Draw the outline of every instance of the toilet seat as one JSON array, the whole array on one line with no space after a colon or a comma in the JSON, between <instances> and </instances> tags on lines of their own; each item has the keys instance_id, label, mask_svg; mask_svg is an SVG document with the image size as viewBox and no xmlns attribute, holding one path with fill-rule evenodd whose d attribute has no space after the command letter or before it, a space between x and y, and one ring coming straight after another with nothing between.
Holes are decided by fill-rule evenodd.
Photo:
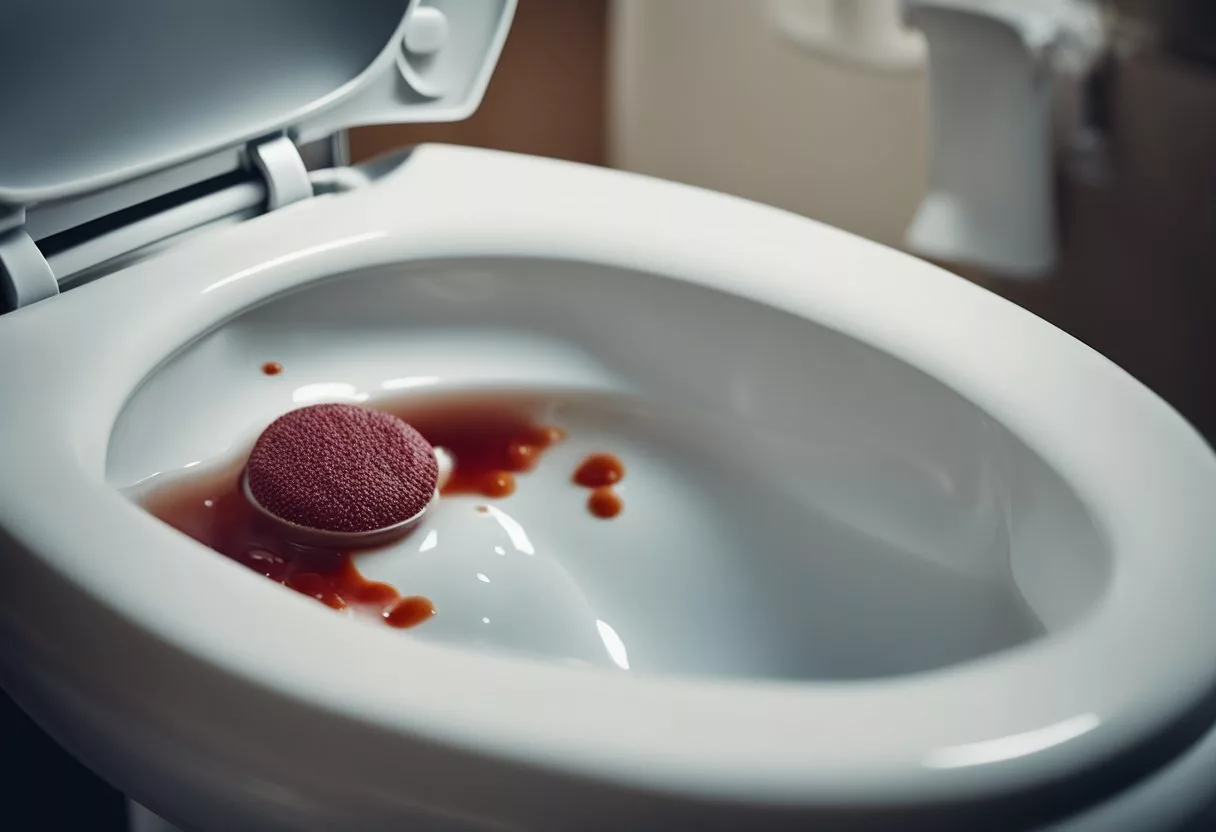
<instances>
[{"instance_id":1,"label":"toilet seat","mask_svg":"<svg viewBox=\"0 0 1216 832\"><path fill-rule=\"evenodd\" d=\"M1094 817L1185 818L1211 797L1216 758L1216 657L1208 643L1216 624L1216 559L1208 556L1215 530L1216 458L1177 414L1112 364L1044 322L926 263L775 209L647 178L498 153L424 145L403 158L308 176L297 145L358 123L454 118L470 113L483 92L515 4L377 0L373 13L400 24L366 67L349 44L325 41L357 74L290 102L276 79L247 78L255 104L246 120L197 124L179 135L147 129L64 159L34 152L35 165L0 150L0 213L0 274L22 308L0 318L0 678L8 691L69 749L156 812L191 827L334 828L476 828L803 827L814 822L883 829L906 823L1110 828ZM324 280L368 267L449 259L530 258L626 269L783 310L900 359L968 399L1041 455L1081 500L1107 545L1110 578L1091 610L1046 637L963 664L875 681L790 682L634 676L454 650L350 624L312 601L280 590L159 523L106 483L107 447L127 400L178 352L248 309ZM205 196L106 232L97 220L203 186ZM275 25L274 9L325 23L304 33L332 31L324 3L258 4ZM64 233L89 222L97 236L61 251ZM224 35L227 22L204 11L196 23ZM55 298L60 278L83 280L107 275ZM63 75L86 82L68 49ZM110 268L133 249L143 259L125 269Z\"/></svg>"},{"instance_id":2,"label":"toilet seat","mask_svg":"<svg viewBox=\"0 0 1216 832\"><path fill-rule=\"evenodd\" d=\"M609 821L619 793L646 794L656 818L737 817L749 807L874 819L899 810L935 817L987 800L1005 806L1011 819L1067 814L1146 774L1197 740L1211 724L1216 662L1208 641L1215 624L1216 560L1206 556L1215 531L1216 459L1181 418L1122 371L1058 330L934 266L783 212L691 188L557 162L455 148L422 147L382 182L351 194L311 200L177 247L122 272L6 318L0 328L0 355L21 355L0 368L0 460L22 475L0 481L0 526L10 552L2 559L5 683L40 715L49 726L138 797L151 789L124 754L162 754L167 743L190 751L160 775L212 788L218 763L368 816L370 827L407 803L532 825L554 817L588 819L576 807L538 806L537 794L561 789ZM109 433L127 397L167 356L243 309L330 275L378 264L490 255L552 258L633 268L778 306L898 356L971 399L1053 464L1088 507L1111 548L1112 580L1092 613L1056 635L962 666L878 682L802 684L633 678L446 650L368 630L353 651L347 623L306 599L270 589L132 506L102 481ZM426 764L345 772L305 753L292 723L311 725L336 748L354 742L368 761L423 760ZM103 715L132 733L121 750L94 736ZM1006 701L1011 687L1023 692L1017 711L993 712L982 703ZM1109 785L1097 786L1083 775L1120 763ZM99 557L98 539L124 542ZM46 506L71 506L76 523ZM933 327L908 310L933 311Z\"/></svg>"}]
</instances>

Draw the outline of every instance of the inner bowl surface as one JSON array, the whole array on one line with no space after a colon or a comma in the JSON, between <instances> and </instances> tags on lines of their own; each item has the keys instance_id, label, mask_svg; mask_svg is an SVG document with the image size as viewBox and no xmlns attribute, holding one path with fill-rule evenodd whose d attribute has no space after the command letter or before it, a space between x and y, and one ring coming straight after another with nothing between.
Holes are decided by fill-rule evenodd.
<instances>
[{"instance_id":1,"label":"inner bowl surface","mask_svg":"<svg viewBox=\"0 0 1216 832\"><path fill-rule=\"evenodd\" d=\"M934 669L984 656L1066 628L1093 607L1109 578L1110 556L1084 505L1046 463L1003 426L943 384L889 355L807 319L716 290L653 275L588 264L539 260L488 259L415 263L340 275L246 311L170 359L133 395L113 429L107 461L108 482L140 499L171 482L233 469L260 429L285 410L321 401L347 401L416 415L435 408L504 406L566 433L504 499L465 494L442 499L416 531L397 544L353 557L362 575L434 601L439 614L401 637L653 673L796 679L862 679ZM620 516L604 521L585 510L587 491L570 482L579 461L595 451L616 454L626 465ZM267 361L282 365L277 375L262 372Z\"/></svg>"}]
</instances>

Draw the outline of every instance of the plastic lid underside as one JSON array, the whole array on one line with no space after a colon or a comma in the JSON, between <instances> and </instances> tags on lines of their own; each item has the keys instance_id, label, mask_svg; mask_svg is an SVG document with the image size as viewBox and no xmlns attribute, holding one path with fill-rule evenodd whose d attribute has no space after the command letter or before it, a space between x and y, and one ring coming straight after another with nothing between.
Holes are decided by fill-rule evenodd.
<instances>
[{"instance_id":1,"label":"plastic lid underside","mask_svg":"<svg viewBox=\"0 0 1216 832\"><path fill-rule=\"evenodd\" d=\"M106 0L19 0L6 4L0 31L0 94L4 115L0 133L0 205L20 206L82 194L283 130L302 143L360 124L451 121L468 116L479 103L508 28L516 0L173 0ZM444 24L438 42L432 36L424 54L413 54L405 44L408 25L420 11Z\"/></svg>"}]
</instances>

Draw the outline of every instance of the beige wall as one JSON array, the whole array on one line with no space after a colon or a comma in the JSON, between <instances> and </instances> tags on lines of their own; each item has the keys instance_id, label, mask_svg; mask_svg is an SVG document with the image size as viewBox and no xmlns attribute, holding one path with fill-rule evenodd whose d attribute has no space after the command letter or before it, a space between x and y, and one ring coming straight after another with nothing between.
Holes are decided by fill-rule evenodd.
<instances>
[{"instance_id":1,"label":"beige wall","mask_svg":"<svg viewBox=\"0 0 1216 832\"><path fill-rule=\"evenodd\" d=\"M922 75L890 76L842 68L793 50L770 34L761 0L615 0L609 157L624 168L714 188L774 204L896 246L921 194L925 177L926 91ZM1058 191L1063 245L1056 272L1039 284L1019 284L969 270L965 275L1048 319L1113 359L1169 400L1210 437L1216 439L1216 89L1216 71L1164 53L1140 30L1146 14L1166 7L1137 0L1121 0L1116 5L1140 19L1123 21L1109 78L1107 102L1112 165L1107 179L1093 183L1061 166Z\"/></svg>"},{"instance_id":2,"label":"beige wall","mask_svg":"<svg viewBox=\"0 0 1216 832\"><path fill-rule=\"evenodd\" d=\"M371 128L354 132L351 143L359 158L416 141L448 141L496 147L596 163L611 161L627 168L722 190L775 204L896 246L919 198L925 174L925 88L921 75L893 76L846 70L798 52L769 34L762 0L521 0L517 20L481 111L462 124ZM1061 170L1059 194L1063 246L1057 272L1039 284L1015 284L972 271L968 276L1050 320L1115 360L1171 401L1211 437L1216 434L1216 180L1216 72L1146 46L1119 52L1109 81L1111 176L1096 184ZM1116 0L1116 5L1143 18L1168 7L1159 0Z\"/></svg>"},{"instance_id":3,"label":"beige wall","mask_svg":"<svg viewBox=\"0 0 1216 832\"><path fill-rule=\"evenodd\" d=\"M505 47L480 108L470 119L458 123L373 126L351 131L351 156L359 161L412 143L437 142L471 145L603 165L606 154L606 65L608 0L520 0Z\"/></svg>"},{"instance_id":4,"label":"beige wall","mask_svg":"<svg viewBox=\"0 0 1216 832\"><path fill-rule=\"evenodd\" d=\"M923 72L887 74L846 69L809 55L778 38L766 17L767 0L615 0L612 12L610 158L619 167L705 186L776 205L890 244L897 244L920 198L925 177L926 90Z\"/></svg>"}]
</instances>

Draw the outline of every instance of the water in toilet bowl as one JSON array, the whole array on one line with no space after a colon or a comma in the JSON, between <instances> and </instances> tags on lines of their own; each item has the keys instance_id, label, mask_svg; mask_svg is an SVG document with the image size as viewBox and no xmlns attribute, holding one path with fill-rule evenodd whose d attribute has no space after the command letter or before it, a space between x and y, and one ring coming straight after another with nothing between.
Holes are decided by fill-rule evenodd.
<instances>
[{"instance_id":1,"label":"water in toilet bowl","mask_svg":"<svg viewBox=\"0 0 1216 832\"><path fill-rule=\"evenodd\" d=\"M1012 587L906 558L806 509L796 483L775 478L766 456L782 449L741 436L738 427L627 396L556 390L523 392L517 390L416 395L365 402L363 406L392 412L416 427L432 444L450 450L456 465L440 499L404 539L362 552L300 550L265 529L237 486L246 453L226 456L184 472L163 474L132 489L130 495L157 517L277 584L294 589L355 620L410 628L410 638L640 672L792 678L846 677L924 669L1020 643L1041 630ZM902 651L890 648L900 637L883 621L901 606L935 611ZM858 571L847 564L861 557L868 568ZM891 656L880 665L866 656Z\"/></svg>"},{"instance_id":2,"label":"water in toilet bowl","mask_svg":"<svg viewBox=\"0 0 1216 832\"><path fill-rule=\"evenodd\" d=\"M799 680L864 679L920 672L981 658L1072 626L1100 599L1110 570L1107 549L1082 503L1050 466L1006 427L949 388L893 357L803 318L702 287L618 269L556 261L488 259L400 265L342 275L245 311L162 362L131 396L110 432L106 481L136 499L210 472L236 471L258 434L284 412L326 401L390 410L440 440L434 414L561 434L520 466L495 464L492 482L448 490L411 534L392 545L350 555L359 578L432 603L436 612L391 635L465 650L505 651L539 661L587 663L618 673ZM314 600L316 615L334 616L335 626L385 627L381 609L355 604L337 612ZM260 592L293 592L235 563Z\"/></svg>"}]
</instances>

